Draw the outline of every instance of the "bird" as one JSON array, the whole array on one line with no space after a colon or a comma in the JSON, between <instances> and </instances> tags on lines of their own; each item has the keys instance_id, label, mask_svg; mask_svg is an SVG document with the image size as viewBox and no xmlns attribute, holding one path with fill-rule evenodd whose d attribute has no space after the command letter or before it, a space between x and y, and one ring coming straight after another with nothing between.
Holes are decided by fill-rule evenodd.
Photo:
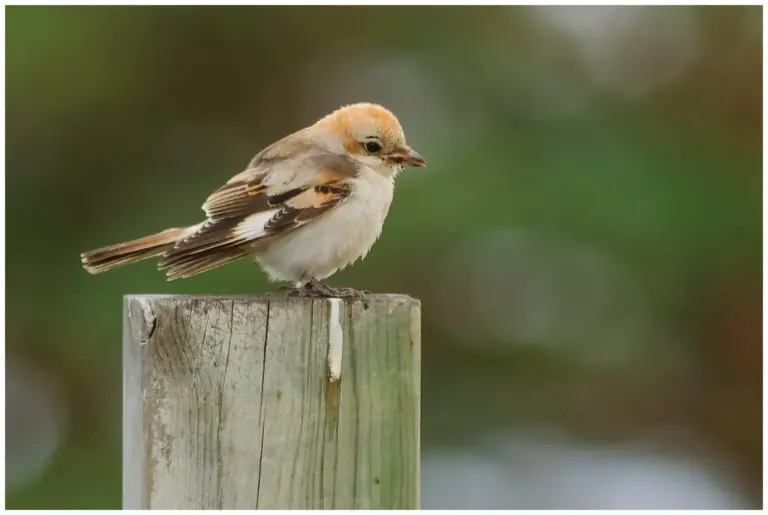
<instances>
[{"instance_id":1,"label":"bird","mask_svg":"<svg viewBox=\"0 0 768 515\"><path fill-rule=\"evenodd\" d=\"M397 117L382 105L364 102L340 107L311 125L282 138L261 150L244 169L207 197L202 206L206 219L194 225L167 229L151 235L82 253L80 262L87 272L95 274L152 257L159 258L158 269L165 272L167 280L187 278L251 256L273 282L290 282L293 287L282 287L290 295L324 297L361 297L364 292L349 288L330 287L324 280L366 256L380 235L393 198L395 180L405 167L426 167L425 158L407 144L403 129Z\"/></svg>"}]
</instances>

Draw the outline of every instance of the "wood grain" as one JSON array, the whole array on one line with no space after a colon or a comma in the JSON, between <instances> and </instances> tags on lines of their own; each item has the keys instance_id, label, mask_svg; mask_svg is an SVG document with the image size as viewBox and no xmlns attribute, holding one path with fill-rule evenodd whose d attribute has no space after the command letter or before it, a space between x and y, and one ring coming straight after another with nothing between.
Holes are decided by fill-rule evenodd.
<instances>
[{"instance_id":1,"label":"wood grain","mask_svg":"<svg viewBox=\"0 0 768 515\"><path fill-rule=\"evenodd\" d=\"M288 299L281 297L223 297L134 295L125 297L124 344L124 508L134 509L410 509L419 508L420 410L420 302L403 295L375 295L368 298L369 310L360 303L325 299ZM329 336L341 328L341 347L329 355ZM331 361L340 359L340 375L336 382L329 379Z\"/></svg>"}]
</instances>

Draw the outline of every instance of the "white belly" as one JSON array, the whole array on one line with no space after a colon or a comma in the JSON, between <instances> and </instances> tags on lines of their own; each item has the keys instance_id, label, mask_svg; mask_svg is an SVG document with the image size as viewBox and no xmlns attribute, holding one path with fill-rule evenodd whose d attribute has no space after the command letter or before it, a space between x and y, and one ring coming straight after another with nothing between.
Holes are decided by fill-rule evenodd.
<instances>
[{"instance_id":1,"label":"white belly","mask_svg":"<svg viewBox=\"0 0 768 515\"><path fill-rule=\"evenodd\" d=\"M262 251L256 259L272 279L299 282L309 278L324 279L366 255L379 236L393 197L393 180L369 169L364 180L358 180L352 194L347 200L318 219L286 235Z\"/></svg>"}]
</instances>

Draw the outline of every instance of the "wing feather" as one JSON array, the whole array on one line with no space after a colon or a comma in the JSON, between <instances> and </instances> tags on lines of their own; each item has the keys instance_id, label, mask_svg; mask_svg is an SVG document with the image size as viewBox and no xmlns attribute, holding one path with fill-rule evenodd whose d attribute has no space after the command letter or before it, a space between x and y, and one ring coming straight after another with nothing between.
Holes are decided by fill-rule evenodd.
<instances>
[{"instance_id":1,"label":"wing feather","mask_svg":"<svg viewBox=\"0 0 768 515\"><path fill-rule=\"evenodd\" d=\"M268 241L273 238L311 222L343 202L351 193L351 180L357 173L356 165L343 156L320 151L316 148L297 154L269 147L252 161L248 169L238 174L208 197L203 206L208 218L195 232L179 242L165 254L159 265L159 269L166 269L169 279L190 276L247 256L252 248Z\"/></svg>"}]
</instances>

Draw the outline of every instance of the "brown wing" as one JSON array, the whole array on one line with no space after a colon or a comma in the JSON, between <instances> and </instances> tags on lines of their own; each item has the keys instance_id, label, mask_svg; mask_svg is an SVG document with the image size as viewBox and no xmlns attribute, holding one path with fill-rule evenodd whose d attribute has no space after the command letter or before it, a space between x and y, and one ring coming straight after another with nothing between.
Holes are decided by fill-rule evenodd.
<instances>
[{"instance_id":1,"label":"brown wing","mask_svg":"<svg viewBox=\"0 0 768 515\"><path fill-rule=\"evenodd\" d=\"M192 276L249 255L253 246L267 242L273 237L295 229L310 222L344 201L350 195L350 180L358 172L354 163L342 156L285 142L275 148L269 147L254 159L248 169L234 177L226 184L209 196L203 206L208 218L197 231L178 243L163 256L158 268L166 270L169 279Z\"/></svg>"}]
</instances>

